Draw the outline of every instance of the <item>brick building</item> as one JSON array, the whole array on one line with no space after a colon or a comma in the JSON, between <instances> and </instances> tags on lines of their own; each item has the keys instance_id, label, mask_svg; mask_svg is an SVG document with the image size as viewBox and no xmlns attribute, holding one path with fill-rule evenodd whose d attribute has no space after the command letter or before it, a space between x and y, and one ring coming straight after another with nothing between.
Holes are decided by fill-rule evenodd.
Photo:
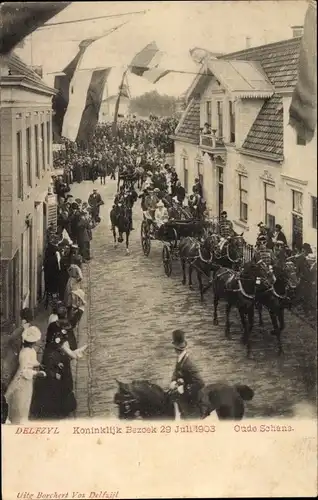
<instances>
[{"instance_id":1,"label":"brick building","mask_svg":"<svg viewBox=\"0 0 318 500\"><path fill-rule=\"evenodd\" d=\"M208 58L201 74L196 77L187 94L188 105L175 132L175 162L178 174L187 189L191 190L195 177L200 177L210 213L217 216L223 209L227 210L237 232L244 232L244 238L254 245L258 229L257 225L261 220L271 227L277 223L281 224L290 246L299 246L306 241L316 248L317 230L317 166L316 162L317 132L310 144L303 143L289 124L289 109L298 73L298 63L301 37L297 36L288 40L251 48L216 58ZM209 123L210 131L205 134L204 123Z\"/></svg>"},{"instance_id":2,"label":"brick building","mask_svg":"<svg viewBox=\"0 0 318 500\"><path fill-rule=\"evenodd\" d=\"M47 86L36 73L32 70L13 53L0 57L0 117L1 139L0 149L1 161L1 324L3 330L10 330L13 324L19 324L19 310L23 307L36 308L39 300L43 293L42 274L43 254L46 230L49 219L56 220L56 200L54 195L50 195L51 175L53 166L52 153L52 116L51 101L55 91Z\"/></svg>"}]
</instances>

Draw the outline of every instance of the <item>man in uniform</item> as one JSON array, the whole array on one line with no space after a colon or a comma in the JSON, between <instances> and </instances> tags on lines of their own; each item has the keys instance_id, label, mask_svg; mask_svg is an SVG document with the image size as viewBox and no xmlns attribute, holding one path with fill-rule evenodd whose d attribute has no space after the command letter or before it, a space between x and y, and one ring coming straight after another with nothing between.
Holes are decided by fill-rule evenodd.
<instances>
[{"instance_id":1,"label":"man in uniform","mask_svg":"<svg viewBox=\"0 0 318 500\"><path fill-rule=\"evenodd\" d=\"M272 250L268 248L267 247L267 238L265 235L261 235L258 239L258 244L259 242L258 248L255 253L254 256L255 262L263 261L265 265L269 268L274 265L275 261L274 255Z\"/></svg>"},{"instance_id":2,"label":"man in uniform","mask_svg":"<svg viewBox=\"0 0 318 500\"><path fill-rule=\"evenodd\" d=\"M224 245L228 238L232 236L234 234L233 223L229 220L227 218L227 212L223 211L221 214L219 226L220 239L219 248L221 252L222 250Z\"/></svg>"},{"instance_id":3,"label":"man in uniform","mask_svg":"<svg viewBox=\"0 0 318 500\"><path fill-rule=\"evenodd\" d=\"M198 415L198 411L197 401L199 392L205 385L196 366L191 362L187 349L187 343L185 339L185 333L181 330L175 330L171 333L173 338L172 343L177 355L177 359L170 386L170 390L174 396L176 396L178 406L181 414L181 418L193 418Z\"/></svg>"}]
</instances>

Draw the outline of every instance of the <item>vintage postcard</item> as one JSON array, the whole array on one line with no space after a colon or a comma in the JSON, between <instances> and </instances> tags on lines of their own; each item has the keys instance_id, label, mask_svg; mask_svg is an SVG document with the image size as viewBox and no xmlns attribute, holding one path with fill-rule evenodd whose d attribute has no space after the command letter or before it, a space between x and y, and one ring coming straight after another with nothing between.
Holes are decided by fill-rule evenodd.
<instances>
[{"instance_id":1,"label":"vintage postcard","mask_svg":"<svg viewBox=\"0 0 318 500\"><path fill-rule=\"evenodd\" d=\"M316 2L310 0L230 1L3 2L0 7L1 296L2 496L4 500L175 498L317 497L317 347L316 318L317 236L317 99Z\"/></svg>"}]
</instances>

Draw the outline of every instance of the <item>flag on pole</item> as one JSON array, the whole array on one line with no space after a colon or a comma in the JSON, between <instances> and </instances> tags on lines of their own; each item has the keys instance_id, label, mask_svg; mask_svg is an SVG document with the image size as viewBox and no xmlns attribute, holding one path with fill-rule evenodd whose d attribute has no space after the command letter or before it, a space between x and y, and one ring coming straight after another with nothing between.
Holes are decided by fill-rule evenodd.
<instances>
[{"instance_id":1,"label":"flag on pole","mask_svg":"<svg viewBox=\"0 0 318 500\"><path fill-rule=\"evenodd\" d=\"M94 70L91 75L91 79L88 87L85 105L82 114L76 140L83 143L87 143L94 134L99 115L104 89L107 78L110 72L111 68L99 70Z\"/></svg>"},{"instance_id":2,"label":"flag on pole","mask_svg":"<svg viewBox=\"0 0 318 500\"><path fill-rule=\"evenodd\" d=\"M0 6L1 29L0 33L0 53L4 55L8 53L27 36L41 26L68 6L72 2L62 2L3 2Z\"/></svg>"},{"instance_id":3,"label":"flag on pole","mask_svg":"<svg viewBox=\"0 0 318 500\"><path fill-rule=\"evenodd\" d=\"M85 141L87 137L94 133L97 121L105 85L110 68L105 68L101 70L95 70L91 69L76 71L72 80L68 106L64 118L62 130L62 136L72 141L80 140Z\"/></svg>"},{"instance_id":4,"label":"flag on pole","mask_svg":"<svg viewBox=\"0 0 318 500\"><path fill-rule=\"evenodd\" d=\"M160 79L168 74L171 70L165 70L159 67L159 65L163 58L164 52L160 51L155 41L153 41L145 47L139 52L135 55L129 66L131 73L142 77L146 79L151 83L157 83Z\"/></svg>"},{"instance_id":5,"label":"flag on pole","mask_svg":"<svg viewBox=\"0 0 318 500\"><path fill-rule=\"evenodd\" d=\"M119 91L116 102L115 107L114 116L114 120L112 126L112 131L113 137L117 137L117 124L119 107L120 103L120 99L123 94L123 89L124 91L125 84L124 84L128 69L126 69L123 73L122 79L119 87Z\"/></svg>"},{"instance_id":6,"label":"flag on pole","mask_svg":"<svg viewBox=\"0 0 318 500\"><path fill-rule=\"evenodd\" d=\"M53 110L53 132L55 141L61 138L64 117L68 106L71 89L70 90L70 85L76 69L81 61L87 48L100 37L96 37L84 40L79 45L79 49L76 55L60 74L55 76L54 83L54 88L58 91L58 95L54 96L52 104Z\"/></svg>"},{"instance_id":7,"label":"flag on pole","mask_svg":"<svg viewBox=\"0 0 318 500\"><path fill-rule=\"evenodd\" d=\"M316 20L316 2L310 0L305 18L304 27L304 31L301 43L298 67L298 79L293 94L289 112L289 123L297 132L300 138L306 141L311 141L315 132L317 120L317 52L316 45L317 41Z\"/></svg>"}]
</instances>

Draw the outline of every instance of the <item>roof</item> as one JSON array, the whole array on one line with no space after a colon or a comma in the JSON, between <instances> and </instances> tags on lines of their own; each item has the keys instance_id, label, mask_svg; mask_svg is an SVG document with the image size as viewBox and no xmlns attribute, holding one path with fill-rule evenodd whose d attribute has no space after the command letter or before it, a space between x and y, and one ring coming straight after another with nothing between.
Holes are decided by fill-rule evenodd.
<instances>
[{"instance_id":1,"label":"roof","mask_svg":"<svg viewBox=\"0 0 318 500\"><path fill-rule=\"evenodd\" d=\"M38 89L52 93L55 93L55 90L45 84L45 83L35 71L34 71L26 64L13 52L6 55L0 55L0 68L8 68L8 75L2 75L3 78L9 78L13 76L19 77L23 77L24 81L37 87Z\"/></svg>"},{"instance_id":2,"label":"roof","mask_svg":"<svg viewBox=\"0 0 318 500\"><path fill-rule=\"evenodd\" d=\"M237 52L224 55L219 59L228 60L234 60L257 61L260 63L270 81L276 90L294 87L297 81L298 69L298 61L300 49L300 45L301 37L298 37L257 47L247 49Z\"/></svg>"},{"instance_id":3,"label":"roof","mask_svg":"<svg viewBox=\"0 0 318 500\"><path fill-rule=\"evenodd\" d=\"M276 93L275 95L266 101L262 107L247 136L243 144L242 148L253 153L260 153L266 155L274 160L283 160L283 104L282 97Z\"/></svg>"},{"instance_id":4,"label":"roof","mask_svg":"<svg viewBox=\"0 0 318 500\"><path fill-rule=\"evenodd\" d=\"M239 73L242 78L247 66L238 66L234 61L248 61L253 63L252 67L253 71L258 68L264 72L268 80L274 88L274 95L264 103L243 144L241 151L246 153L265 154L274 159L278 160L283 158L283 121L282 98L276 94L281 91L294 88L296 84L298 75L298 63L301 37L291 39L251 48L220 56L217 61L211 59L208 63L211 71L219 71L223 78L228 77L227 87L242 85L239 75L235 80L230 78L230 66L217 66L218 62L228 61L235 68L239 68ZM206 84L206 75L197 76L187 95L199 93ZM184 138L190 134L192 139L199 136L199 124L197 132L184 130L188 120L186 115L182 129ZM253 73L248 78L248 84L256 84ZM199 119L200 109L196 108L197 114Z\"/></svg>"},{"instance_id":5,"label":"roof","mask_svg":"<svg viewBox=\"0 0 318 500\"><path fill-rule=\"evenodd\" d=\"M209 60L207 64L207 69L210 70L228 91L236 96L241 98L252 97L264 98L272 96L274 92L273 87L263 70L259 62L239 60L225 60Z\"/></svg>"},{"instance_id":6,"label":"roof","mask_svg":"<svg viewBox=\"0 0 318 500\"><path fill-rule=\"evenodd\" d=\"M199 144L200 136L200 99L193 99L190 103L188 107L185 111L183 116L184 120L182 122L182 118L176 130L176 136L182 140L196 144Z\"/></svg>"}]
</instances>

